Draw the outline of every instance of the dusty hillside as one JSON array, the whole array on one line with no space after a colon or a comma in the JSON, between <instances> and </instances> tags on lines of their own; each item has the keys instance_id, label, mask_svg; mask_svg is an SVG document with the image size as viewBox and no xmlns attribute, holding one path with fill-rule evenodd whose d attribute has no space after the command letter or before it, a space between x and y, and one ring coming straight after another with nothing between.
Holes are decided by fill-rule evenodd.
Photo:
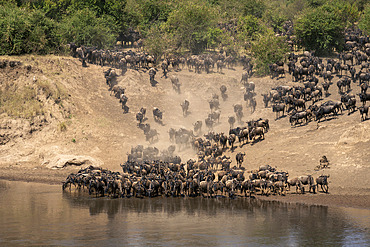
<instances>
[{"instance_id":1,"label":"dusty hillside","mask_svg":"<svg viewBox=\"0 0 370 247\"><path fill-rule=\"evenodd\" d=\"M214 93L220 95L220 85L227 86L228 99L220 102L221 114L220 123L215 126L214 131L227 133L229 128L227 121L228 116L234 115L233 104L242 103L245 121L261 117L270 119L270 130L263 141L238 147L231 155L235 164L235 154L240 151L247 152L243 165L250 170L267 163L279 169L289 171L290 176L309 174L330 174L331 192L338 194L346 193L370 194L370 183L366 176L370 171L370 121L360 122L359 111L347 116L347 111L335 118L320 123L312 122L304 126L292 128L287 117L276 120L271 108L264 108L261 94L269 91L271 87L291 82L291 76L272 81L269 77L249 79L255 82L257 95L257 109L252 115L243 100L243 90L240 82L242 71L241 66L234 69L224 69L223 73L197 74L186 69L178 72L170 71L169 75L176 74L182 84L180 95L173 89L170 80L161 77L161 72L157 73L156 79L159 83L154 87L150 86L148 73L143 70L128 70L126 74L117 78L118 82L126 87L127 104L130 108L129 113L124 114L119 102L108 90L103 73L108 68L92 65L83 69L79 60L69 57L32 57L31 56L5 58L22 61L22 66L0 70L3 85L6 81L12 81L17 84L28 83L32 84L37 80L46 80L63 88L61 102L43 100L39 101L48 109L47 113L31 120L12 120L5 114L1 115L1 135L17 132L18 134L10 135L5 144L0 146L0 164L3 175L25 171L37 168L42 173L49 174L58 173L61 177L70 172L70 168L52 172L42 168L55 161L56 156L71 155L79 155L88 156L94 162L112 170L120 170L119 164L124 162L131 147L139 144L150 145L136 123L135 115L142 106L147 108L148 123L160 133L159 142L152 144L162 150L170 145L168 129L184 127L190 129L197 120L203 120L203 133L207 132L204 121L210 111L208 102ZM322 155L327 155L332 168L315 173L314 169ZM152 107L157 107L164 111L163 125L153 122ZM191 148L175 150L184 160L195 156ZM186 98L190 103L190 114L184 118L180 105ZM335 84L330 87L331 96L327 99L340 100ZM36 126L40 126L32 131L23 126ZM360 90L357 85L353 85L353 94ZM32 68L26 69L29 64Z\"/></svg>"}]
</instances>

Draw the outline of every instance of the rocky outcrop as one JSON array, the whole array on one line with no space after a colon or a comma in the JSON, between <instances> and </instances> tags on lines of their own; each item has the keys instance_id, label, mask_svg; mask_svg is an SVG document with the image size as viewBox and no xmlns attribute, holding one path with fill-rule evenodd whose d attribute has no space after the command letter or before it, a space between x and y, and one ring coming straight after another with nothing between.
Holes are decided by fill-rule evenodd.
<instances>
[{"instance_id":1,"label":"rocky outcrop","mask_svg":"<svg viewBox=\"0 0 370 247\"><path fill-rule=\"evenodd\" d=\"M69 166L78 166L80 167L89 166L99 167L104 163L100 160L96 159L89 156L85 156L65 155L58 155L46 161L44 161L42 165L48 167L46 168L55 169L60 169Z\"/></svg>"}]
</instances>

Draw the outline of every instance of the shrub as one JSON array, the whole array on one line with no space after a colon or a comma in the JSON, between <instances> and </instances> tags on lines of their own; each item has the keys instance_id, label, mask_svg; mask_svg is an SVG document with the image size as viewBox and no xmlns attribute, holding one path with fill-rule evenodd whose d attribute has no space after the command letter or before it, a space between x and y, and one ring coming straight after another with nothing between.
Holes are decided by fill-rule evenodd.
<instances>
[{"instance_id":1,"label":"shrub","mask_svg":"<svg viewBox=\"0 0 370 247\"><path fill-rule=\"evenodd\" d=\"M112 19L106 17L104 18L97 18L95 12L92 11L86 8L87 9L78 10L73 13L69 16L63 19L61 26L61 33L64 43L68 43L73 42L79 45L94 46L100 48L104 48L114 44L115 38L115 34L112 30L117 29Z\"/></svg>"},{"instance_id":2,"label":"shrub","mask_svg":"<svg viewBox=\"0 0 370 247\"><path fill-rule=\"evenodd\" d=\"M295 26L296 34L301 46L307 49L316 51L316 54L320 54L329 53L335 50L340 51L343 49L344 43L344 30L346 26L354 23L358 18L358 14L357 7L340 1L332 1L315 9L310 9L303 14L300 18L298 18Z\"/></svg>"},{"instance_id":3,"label":"shrub","mask_svg":"<svg viewBox=\"0 0 370 247\"><path fill-rule=\"evenodd\" d=\"M365 8L361 16L359 23L359 28L364 31L368 34L370 34L370 4L368 4Z\"/></svg>"},{"instance_id":4,"label":"shrub","mask_svg":"<svg viewBox=\"0 0 370 247\"><path fill-rule=\"evenodd\" d=\"M284 61L289 50L286 42L285 37L279 37L275 36L273 32L270 29L269 31L262 35L262 33L256 41L252 42L251 49L251 53L255 59L255 63L256 73L259 75L265 75L269 73L269 64L271 64L280 61Z\"/></svg>"},{"instance_id":5,"label":"shrub","mask_svg":"<svg viewBox=\"0 0 370 247\"><path fill-rule=\"evenodd\" d=\"M175 46L181 49L185 49L189 50L193 53L199 53L203 51L207 46L207 42L208 32L211 28L215 26L216 20L216 15L214 10L212 6L203 1L185 1L180 4L178 8L171 12L166 23L166 29L172 36L175 42Z\"/></svg>"},{"instance_id":6,"label":"shrub","mask_svg":"<svg viewBox=\"0 0 370 247\"><path fill-rule=\"evenodd\" d=\"M46 17L42 11L38 10L31 11L24 8L20 8L15 5L7 4L0 7L0 55L17 55L27 53L47 54L55 50L59 51L60 43L60 37L56 34L58 26L54 21Z\"/></svg>"}]
</instances>

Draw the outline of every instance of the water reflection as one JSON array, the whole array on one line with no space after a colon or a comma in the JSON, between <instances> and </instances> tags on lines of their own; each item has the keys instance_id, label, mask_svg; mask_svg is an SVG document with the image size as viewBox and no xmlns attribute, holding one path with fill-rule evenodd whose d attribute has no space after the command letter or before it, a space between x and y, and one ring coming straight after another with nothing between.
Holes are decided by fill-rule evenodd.
<instances>
[{"instance_id":1,"label":"water reflection","mask_svg":"<svg viewBox=\"0 0 370 247\"><path fill-rule=\"evenodd\" d=\"M297 204L288 204L250 199L237 199L233 200L226 198L211 199L199 198L166 198L124 199L92 198L77 192L68 192L62 193L60 186L48 186L37 184L6 182L0 182L0 205L1 209L0 226L0 246L20 245L93 246L115 245L120 246L134 245L167 246L179 245L190 246L231 246L261 245L274 246L337 246L354 245L365 246L370 244L369 220L363 220L361 224L356 224L356 211L351 211L349 216L341 209L318 206L312 206ZM369 219L370 210L361 210L361 219Z\"/></svg>"}]
</instances>

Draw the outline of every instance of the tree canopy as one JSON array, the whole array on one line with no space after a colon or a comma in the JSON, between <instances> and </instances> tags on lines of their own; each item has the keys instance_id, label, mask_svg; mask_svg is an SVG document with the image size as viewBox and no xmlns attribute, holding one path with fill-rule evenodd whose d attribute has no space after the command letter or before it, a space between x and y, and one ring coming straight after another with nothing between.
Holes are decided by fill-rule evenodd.
<instances>
[{"instance_id":1,"label":"tree canopy","mask_svg":"<svg viewBox=\"0 0 370 247\"><path fill-rule=\"evenodd\" d=\"M263 45L268 46L277 40L270 35L274 32L280 34L286 32L286 22L293 24L294 30L288 34L283 34L288 38L292 35L296 35L299 46L303 49L314 50L319 54L329 53L343 49L344 45L344 29L358 23L359 27L369 35L370 29L370 5L364 0L278 0L271 1L263 0L107 0L103 1L93 0L0 0L0 54L6 55L32 53L43 54L61 52L67 43L73 42L79 45L93 46L99 48L115 47L116 41L124 39L130 31L134 31L140 35L147 50L158 55L169 53L200 53L221 48L236 54L253 53L261 59L256 50L264 51ZM275 48L285 51L285 47L275 45ZM269 58L265 62L274 60Z\"/></svg>"}]
</instances>

